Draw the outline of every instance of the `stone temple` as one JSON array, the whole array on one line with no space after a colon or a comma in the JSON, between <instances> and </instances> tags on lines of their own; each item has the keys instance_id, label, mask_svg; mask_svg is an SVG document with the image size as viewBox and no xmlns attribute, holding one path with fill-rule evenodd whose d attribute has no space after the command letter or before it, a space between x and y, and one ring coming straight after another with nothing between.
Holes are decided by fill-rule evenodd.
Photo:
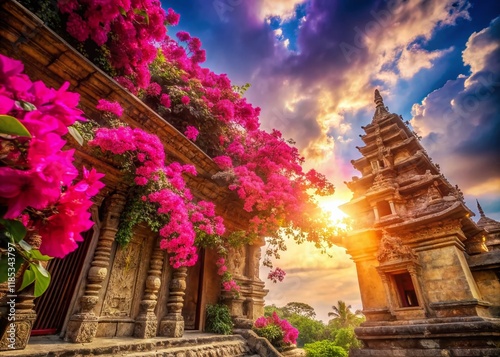
<instances>
[{"instance_id":1,"label":"stone temple","mask_svg":"<svg viewBox=\"0 0 500 357\"><path fill-rule=\"evenodd\" d=\"M470 217L474 215L465 204L461 190L447 180L422 146L416 134L406 125L401 116L388 111L378 90L375 90L375 113L370 124L364 127L365 134L360 136L366 146L358 147L362 157L351 162L361 173L361 177L353 177L347 185L353 193L351 201L341 206L342 210L355 218L354 229L341 243L352 257L356 265L364 313L367 320L356 331L358 338L364 342L364 348L351 351L352 356L500 356L500 223L486 217L478 203L481 218L476 224Z\"/></svg>"}]
</instances>

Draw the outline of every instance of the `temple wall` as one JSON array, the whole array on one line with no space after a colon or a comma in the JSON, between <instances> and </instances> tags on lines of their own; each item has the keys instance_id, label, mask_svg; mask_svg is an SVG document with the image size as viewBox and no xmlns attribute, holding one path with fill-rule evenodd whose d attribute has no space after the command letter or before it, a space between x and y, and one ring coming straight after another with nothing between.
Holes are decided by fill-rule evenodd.
<instances>
[{"instance_id":1,"label":"temple wall","mask_svg":"<svg viewBox=\"0 0 500 357\"><path fill-rule=\"evenodd\" d=\"M215 251L207 250L197 272L199 284L185 297L186 277L183 269L176 270L169 267L167 254L158 248L158 236L143 227L138 227L130 244L123 249L114 241L120 214L126 201L127 185L122 180L122 175L113 163L94 156L94 152L86 147L81 147L70 138L70 143L76 150L76 165L92 166L107 175L103 180L106 185L93 209L100 221L81 270L81 280L72 297L72 304L60 332L69 341L82 343L91 341L96 337L132 336L148 338L163 334L177 338L183 333L184 321L181 312L184 301L196 301L189 313L197 315L196 321L188 321L196 330L204 327L205 305L217 303L221 294L220 277L217 272ZM80 93L80 106L87 116L99 122L101 114L94 108L100 98L118 102L125 109L121 120L131 127L137 127L158 135L166 150L168 160L194 165L198 173L197 177L186 177L187 185L197 199L212 201L216 206L216 213L224 218L227 232L245 229L250 215L242 209L242 202L230 191L210 178L220 169L205 153L161 117L77 52L28 11L12 0L0 3L0 53L22 61L31 80L43 80L48 86L58 88L66 81L70 82L70 91ZM247 267L251 265L253 270L240 279L245 285L242 295L247 304L247 310L263 312L264 283L258 278L259 259L254 250L243 247L239 256L234 259L234 272L249 271ZM27 341L31 329L25 329L19 340ZM35 318L34 311L28 311L29 319ZM230 305L232 297L225 297Z\"/></svg>"}]
</instances>

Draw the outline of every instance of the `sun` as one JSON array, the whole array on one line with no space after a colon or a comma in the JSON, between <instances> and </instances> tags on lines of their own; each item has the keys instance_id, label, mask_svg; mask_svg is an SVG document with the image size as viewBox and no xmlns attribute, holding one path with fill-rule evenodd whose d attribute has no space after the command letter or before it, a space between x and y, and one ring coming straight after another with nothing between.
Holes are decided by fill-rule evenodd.
<instances>
[{"instance_id":1,"label":"sun","mask_svg":"<svg viewBox=\"0 0 500 357\"><path fill-rule=\"evenodd\" d=\"M319 206L326 212L330 214L332 222L338 222L347 217L347 215L339 209L340 205L348 201L349 200L344 200L337 198L326 197L322 197L318 199Z\"/></svg>"}]
</instances>

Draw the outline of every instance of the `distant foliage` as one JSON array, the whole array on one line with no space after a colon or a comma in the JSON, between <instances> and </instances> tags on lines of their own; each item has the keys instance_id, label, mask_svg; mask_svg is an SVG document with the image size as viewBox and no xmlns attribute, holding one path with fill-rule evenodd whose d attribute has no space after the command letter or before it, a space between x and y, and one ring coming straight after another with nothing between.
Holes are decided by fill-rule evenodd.
<instances>
[{"instance_id":1,"label":"distant foliage","mask_svg":"<svg viewBox=\"0 0 500 357\"><path fill-rule=\"evenodd\" d=\"M361 343L356 337L353 328L342 328L338 330L337 330L335 334L334 344L343 348L347 351L351 348L359 348L361 347Z\"/></svg>"},{"instance_id":2,"label":"distant foliage","mask_svg":"<svg viewBox=\"0 0 500 357\"><path fill-rule=\"evenodd\" d=\"M348 352L341 347L336 346L334 342L326 340L319 341L312 343L306 344L304 347L307 353L307 357L348 357Z\"/></svg>"},{"instance_id":3,"label":"distant foliage","mask_svg":"<svg viewBox=\"0 0 500 357\"><path fill-rule=\"evenodd\" d=\"M206 332L209 332L226 335L231 334L233 330L233 325L229 309L226 305L216 304L218 305L207 305L206 312L206 323L205 328Z\"/></svg>"},{"instance_id":4,"label":"distant foliage","mask_svg":"<svg viewBox=\"0 0 500 357\"><path fill-rule=\"evenodd\" d=\"M282 307L276 307L275 305L265 306L265 316L271 317L275 314L281 318L285 318L300 332L297 341L297 346L302 347L307 344L319 341L326 340L347 351L351 348L359 348L363 344L356 337L353 329L364 321L364 316L357 310L355 314L350 311L350 306L339 300L339 305L334 307L336 312L328 314L335 317L326 324L321 321L315 319L316 315L314 308L307 304L299 302L291 302ZM341 322L345 322L348 321L345 328Z\"/></svg>"}]
</instances>

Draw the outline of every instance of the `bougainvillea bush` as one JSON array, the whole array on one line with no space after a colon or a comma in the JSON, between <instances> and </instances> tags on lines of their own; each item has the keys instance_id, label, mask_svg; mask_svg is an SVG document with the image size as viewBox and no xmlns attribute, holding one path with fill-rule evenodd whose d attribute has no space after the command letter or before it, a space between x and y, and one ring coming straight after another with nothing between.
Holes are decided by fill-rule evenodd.
<instances>
[{"instance_id":1,"label":"bougainvillea bush","mask_svg":"<svg viewBox=\"0 0 500 357\"><path fill-rule=\"evenodd\" d=\"M5 281L14 264L16 272L24 261L24 277L21 288L35 282L35 296L42 294L47 287L50 280L49 274L39 262L53 257L62 258L77 248L79 242L83 240L81 233L91 228L93 224L88 211L92 204L91 198L96 195L104 185L100 180L104 175L85 168L80 173L73 164L75 150L63 150L67 140L63 138L68 132L68 127L78 121L86 120L82 117L82 111L77 108L80 95L67 91L70 83L66 83L59 89L48 88L42 81L32 82L27 75L23 74L23 64L19 61L0 55L0 242L2 250L0 265L0 280Z\"/></svg>"},{"instance_id":2,"label":"bougainvillea bush","mask_svg":"<svg viewBox=\"0 0 500 357\"><path fill-rule=\"evenodd\" d=\"M59 0L57 8L49 9L49 2L42 0L47 6L36 5L41 18L62 18L59 29L74 42L79 49L126 88L137 96L214 159L221 171L213 179L228 187L243 203L243 208L251 214L247 229L240 237L245 236L247 242L267 236L264 264L272 268L271 257L279 258L279 253L286 249L285 237L290 237L298 243L309 241L324 251L330 245L332 238L342 233L339 228L330 224L329 216L319 209L315 196L333 194L334 188L324 176L313 170L306 172L302 167L304 160L292 141L285 139L279 130L268 132L261 129L259 119L260 109L247 102L244 93L248 86L234 86L226 74L217 74L201 66L207 56L199 39L182 30L170 37L171 27L179 22L179 16L171 9L163 10L159 1L113 0L105 2L94 0ZM284 275L275 271L271 275L281 281ZM60 16L47 15L51 10ZM24 1L33 5L33 0Z\"/></svg>"},{"instance_id":3,"label":"bougainvillea bush","mask_svg":"<svg viewBox=\"0 0 500 357\"><path fill-rule=\"evenodd\" d=\"M144 221L154 232L158 232L161 238L160 247L168 252L170 264L175 268L194 266L198 259L197 248L202 247L215 248L221 257L217 260L218 272L222 277L224 290L237 292L240 288L232 279L225 264L226 248L222 236L226 232L222 217L215 215L215 204L205 201L196 201L186 184L183 174L196 175L196 168L191 165L182 165L177 162L167 164L163 144L157 136L136 128L122 126L115 128L100 128L96 130L94 139L89 142L90 146L98 147L103 153L110 153L120 157L122 167L129 173L130 187L126 207L122 213L116 238L123 246L131 240L134 226ZM97 108L113 116L120 116L122 112L119 104L101 100Z\"/></svg>"},{"instance_id":4,"label":"bougainvillea bush","mask_svg":"<svg viewBox=\"0 0 500 357\"><path fill-rule=\"evenodd\" d=\"M280 319L276 312L273 312L273 315L268 317L263 316L257 319L254 324L253 329L259 336L267 338L275 347L280 348L292 345L295 345L299 334L298 330L291 325L286 319Z\"/></svg>"}]
</instances>

